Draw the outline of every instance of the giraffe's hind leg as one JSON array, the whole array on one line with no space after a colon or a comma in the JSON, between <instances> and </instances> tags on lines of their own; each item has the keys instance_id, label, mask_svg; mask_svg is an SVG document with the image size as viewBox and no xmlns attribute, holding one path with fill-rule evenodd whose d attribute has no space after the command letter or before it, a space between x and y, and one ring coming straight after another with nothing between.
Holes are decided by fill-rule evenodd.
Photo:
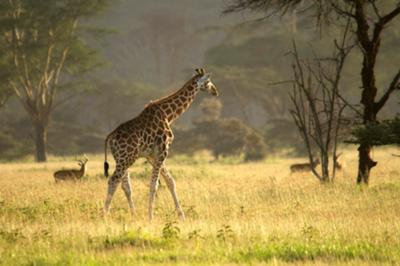
<instances>
[{"instance_id":1,"label":"giraffe's hind leg","mask_svg":"<svg viewBox=\"0 0 400 266\"><path fill-rule=\"evenodd\" d=\"M185 220L185 216L180 204L179 201L176 190L176 184L174 179L170 173L164 165L161 169L161 174L163 177L166 183L174 201L175 207L181 220Z\"/></svg>"},{"instance_id":2,"label":"giraffe's hind leg","mask_svg":"<svg viewBox=\"0 0 400 266\"><path fill-rule=\"evenodd\" d=\"M153 170L151 178L150 186L149 201L149 210L148 208L149 221L152 221L153 217L153 212L155 200L156 193L158 186L159 176L161 164L157 163L155 163L154 167L153 165Z\"/></svg>"},{"instance_id":3,"label":"giraffe's hind leg","mask_svg":"<svg viewBox=\"0 0 400 266\"><path fill-rule=\"evenodd\" d=\"M125 174L127 169L118 165L117 165L115 170L112 176L109 178L108 183L108 189L107 196L105 201L104 210L104 214L107 215L109 211L109 209L113 196L114 195L117 188Z\"/></svg>"},{"instance_id":4,"label":"giraffe's hind leg","mask_svg":"<svg viewBox=\"0 0 400 266\"><path fill-rule=\"evenodd\" d=\"M132 216L133 216L135 212L135 208L134 203L132 199L132 193L131 182L130 177L128 172L126 172L122 179L122 188L128 201L128 202Z\"/></svg>"}]
</instances>

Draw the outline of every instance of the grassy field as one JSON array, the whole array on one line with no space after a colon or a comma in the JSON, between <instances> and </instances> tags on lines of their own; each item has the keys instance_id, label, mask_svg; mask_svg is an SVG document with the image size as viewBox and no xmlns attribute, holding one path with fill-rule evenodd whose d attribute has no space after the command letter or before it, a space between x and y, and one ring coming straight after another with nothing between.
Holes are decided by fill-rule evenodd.
<instances>
[{"instance_id":1,"label":"grassy field","mask_svg":"<svg viewBox=\"0 0 400 266\"><path fill-rule=\"evenodd\" d=\"M40 164L27 162L0 164L0 263L5 265L116 265L167 264L223 265L244 264L314 264L366 265L400 264L400 159L391 156L395 149L383 149L374 151L374 157L380 162L373 172L369 188L355 186L356 152L348 151L342 156L347 165L345 171L338 174L335 185L320 185L311 174L289 174L289 165L302 159L269 158L262 162L252 163L240 163L234 159L211 162L207 156L199 156L195 158L176 157L169 160L168 165L177 182L178 192L187 215L186 222L178 222L174 211L171 197L163 182L158 192L155 219L151 225L147 222L148 188L150 167L140 160L131 169L131 174L137 213L133 220L129 214L128 205L121 189L115 195L110 215L107 220L103 219L101 210L106 193L106 180L102 175L102 156L90 156L88 176L83 180L75 183L54 184L52 173L57 169L76 165L70 158L51 158L50 163Z\"/></svg>"}]
</instances>

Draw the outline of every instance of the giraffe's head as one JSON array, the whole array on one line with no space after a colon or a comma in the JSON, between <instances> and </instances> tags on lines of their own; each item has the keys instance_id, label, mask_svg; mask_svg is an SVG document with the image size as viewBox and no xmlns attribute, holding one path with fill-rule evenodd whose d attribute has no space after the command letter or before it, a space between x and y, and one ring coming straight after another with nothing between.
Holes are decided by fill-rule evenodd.
<instances>
[{"instance_id":1,"label":"giraffe's head","mask_svg":"<svg viewBox=\"0 0 400 266\"><path fill-rule=\"evenodd\" d=\"M214 96L218 96L218 91L215 85L212 83L211 78L211 73L206 73L204 69L196 69L196 76L195 83L197 87L198 88L203 91L207 91L208 92Z\"/></svg>"}]
</instances>

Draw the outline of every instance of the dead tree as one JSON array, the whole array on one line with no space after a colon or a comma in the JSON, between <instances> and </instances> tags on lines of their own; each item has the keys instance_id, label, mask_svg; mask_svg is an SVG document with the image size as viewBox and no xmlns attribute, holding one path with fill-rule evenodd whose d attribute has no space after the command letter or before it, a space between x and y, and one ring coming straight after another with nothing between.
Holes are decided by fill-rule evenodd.
<instances>
[{"instance_id":1,"label":"dead tree","mask_svg":"<svg viewBox=\"0 0 400 266\"><path fill-rule=\"evenodd\" d=\"M393 20L400 18L400 1L350 0L286 0L282 1L268 0L230 0L231 4L226 9L223 13L230 13L244 10L257 11L262 11L265 18L276 15L283 16L294 11L304 16L314 18L320 30L322 25L338 25L338 22L343 21L350 20L354 28L351 33L357 41L359 50L362 52L361 81L361 86L362 122L364 126L369 126L378 123L377 116L393 93L395 91L400 89L400 70L397 70L387 87L381 90L381 96L379 96L379 88L376 81L376 73L378 73L377 60L378 56L381 51L380 46L383 33L388 27ZM368 184L371 169L378 164L371 157L371 152L373 145L367 143L359 144L359 162L357 180L358 184Z\"/></svg>"},{"instance_id":2,"label":"dead tree","mask_svg":"<svg viewBox=\"0 0 400 266\"><path fill-rule=\"evenodd\" d=\"M339 89L342 70L347 56L354 45L348 45L348 40L349 22L342 37L344 38L339 42L335 41L336 51L332 58L316 59L312 61L301 59L298 53L295 42L293 42L293 76L294 74L293 89L290 97L293 107L291 114L293 119L302 137L306 146L310 163L315 162L314 154L318 154L321 165L321 174L314 167L310 169L320 182L333 182L336 173L337 167L333 167L331 173L329 170L330 157L335 165L338 156L336 155L338 140L338 136L342 122L342 115L345 107L349 105L340 94ZM313 150L316 149L317 153Z\"/></svg>"}]
</instances>

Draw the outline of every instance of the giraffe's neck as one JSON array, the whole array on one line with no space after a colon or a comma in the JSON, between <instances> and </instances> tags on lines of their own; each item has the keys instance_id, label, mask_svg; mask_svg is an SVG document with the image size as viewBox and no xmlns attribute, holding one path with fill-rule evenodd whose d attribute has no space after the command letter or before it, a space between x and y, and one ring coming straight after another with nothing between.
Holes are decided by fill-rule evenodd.
<instances>
[{"instance_id":1,"label":"giraffe's neck","mask_svg":"<svg viewBox=\"0 0 400 266\"><path fill-rule=\"evenodd\" d=\"M190 79L181 89L170 95L160 99L153 102L152 105L157 105L166 114L168 122L171 123L173 122L183 113L190 107L196 95L199 91L198 87L195 84L194 79Z\"/></svg>"}]
</instances>

